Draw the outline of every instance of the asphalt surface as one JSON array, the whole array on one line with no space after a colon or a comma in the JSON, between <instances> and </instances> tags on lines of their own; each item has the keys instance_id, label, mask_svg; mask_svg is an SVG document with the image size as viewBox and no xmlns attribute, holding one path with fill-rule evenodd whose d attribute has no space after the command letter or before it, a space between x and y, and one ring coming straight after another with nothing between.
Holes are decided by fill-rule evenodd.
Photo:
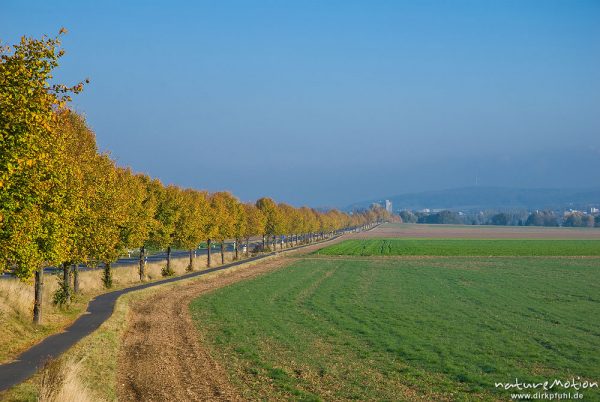
<instances>
[{"instance_id":1,"label":"asphalt surface","mask_svg":"<svg viewBox=\"0 0 600 402\"><path fill-rule=\"evenodd\" d=\"M0 365L0 391L3 391L29 378L50 359L56 358L80 340L94 331L112 315L116 301L123 294L159 285L178 281L189 278L205 275L212 272L223 270L249 262L259 260L279 253L276 252L266 254L237 261L217 267L191 273L155 282L147 283L128 288L102 294L91 300L85 313L63 332L49 336L39 343L33 346L15 358L12 362ZM282 250L285 251L304 247L307 245L303 245ZM325 241L334 239L339 236L335 236Z\"/></svg>"},{"instance_id":2,"label":"asphalt surface","mask_svg":"<svg viewBox=\"0 0 600 402\"><path fill-rule=\"evenodd\" d=\"M127 266L135 265L139 263L139 256L137 256L120 258L112 264L112 268L119 268ZM158 253L146 255L145 259L146 263L166 260L167 254L166 252L160 252ZM180 258L189 256L189 250L173 250L171 254L171 258ZM81 271L85 271L100 270L104 268L104 264L100 263L96 266L90 267L81 264L77 267ZM49 274L58 272L62 272L62 268L54 267L44 267L44 273ZM196 256L206 255L208 249L204 248L195 250ZM15 277L9 272L0 275L0 279L9 279ZM234 251L234 247L232 243L227 243L225 249L228 252ZM216 254L220 252L220 248L214 246L211 251ZM257 242L250 242L249 245L250 250L256 245L261 243ZM240 250L243 248L240 245Z\"/></svg>"}]
</instances>

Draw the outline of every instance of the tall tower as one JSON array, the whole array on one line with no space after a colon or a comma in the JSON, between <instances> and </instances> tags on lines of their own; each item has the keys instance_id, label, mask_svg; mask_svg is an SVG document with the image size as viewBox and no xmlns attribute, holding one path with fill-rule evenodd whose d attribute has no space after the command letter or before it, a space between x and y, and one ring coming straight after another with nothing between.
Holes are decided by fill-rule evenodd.
<instances>
[{"instance_id":1,"label":"tall tower","mask_svg":"<svg viewBox=\"0 0 600 402\"><path fill-rule=\"evenodd\" d=\"M393 212L392 206L392 202L389 200L385 200L385 208L388 213L392 214Z\"/></svg>"}]
</instances>

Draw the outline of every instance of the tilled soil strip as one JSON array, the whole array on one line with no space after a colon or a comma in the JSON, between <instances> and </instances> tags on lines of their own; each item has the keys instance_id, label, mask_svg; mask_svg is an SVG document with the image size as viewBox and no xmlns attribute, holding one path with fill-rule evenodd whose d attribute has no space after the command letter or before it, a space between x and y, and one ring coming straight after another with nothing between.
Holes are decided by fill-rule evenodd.
<instances>
[{"instance_id":1,"label":"tilled soil strip","mask_svg":"<svg viewBox=\"0 0 600 402\"><path fill-rule=\"evenodd\" d=\"M132 305L128 319L128 327L123 337L119 356L118 391L118 399L124 401L212 401L216 400L239 401L244 400L229 382L227 374L218 361L214 360L207 349L201 342L199 333L192 321L188 306L191 301L200 295L236 282L258 276L285 266L295 260L291 258L279 258L265 261L254 266L233 271L225 271L220 276L201 281L196 281L163 291ZM305 247L293 254L311 252L333 242Z\"/></svg>"}]
</instances>

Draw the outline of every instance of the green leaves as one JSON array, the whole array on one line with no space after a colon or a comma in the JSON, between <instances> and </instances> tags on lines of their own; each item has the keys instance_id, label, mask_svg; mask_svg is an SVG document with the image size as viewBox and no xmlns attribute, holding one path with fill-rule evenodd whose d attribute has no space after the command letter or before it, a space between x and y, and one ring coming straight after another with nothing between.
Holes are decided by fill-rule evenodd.
<instances>
[{"instance_id":1,"label":"green leaves","mask_svg":"<svg viewBox=\"0 0 600 402\"><path fill-rule=\"evenodd\" d=\"M60 94L52 90L48 82L52 77L52 71L58 64L60 40L44 37L40 40L24 37L12 50L7 47L0 48L0 148L0 214L2 221L0 228L0 252L3 257L1 269L14 268L19 277L28 278L40 265L60 262L65 253L65 234L68 210L65 205L70 166L65 162L66 139L57 128L59 110L64 104L64 96L72 92L72 88L65 86Z\"/></svg>"}]
</instances>

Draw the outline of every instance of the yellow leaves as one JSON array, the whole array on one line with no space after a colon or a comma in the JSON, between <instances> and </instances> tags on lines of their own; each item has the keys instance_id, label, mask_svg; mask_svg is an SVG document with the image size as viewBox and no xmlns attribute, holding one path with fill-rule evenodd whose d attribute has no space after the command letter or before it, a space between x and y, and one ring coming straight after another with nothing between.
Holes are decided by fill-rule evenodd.
<instances>
[{"instance_id":1,"label":"yellow leaves","mask_svg":"<svg viewBox=\"0 0 600 402\"><path fill-rule=\"evenodd\" d=\"M271 198L262 198L255 204L242 205L231 193L220 192L210 195L194 190L183 190L174 186L166 187L157 180L120 168L106 155L98 153L94 134L81 116L68 110L69 95L82 91L89 78L75 85L51 84L53 72L63 54L59 38L23 39L14 48L0 47L0 125L3 129L0 137L3 147L0 157L0 220L4 236L0 238L0 256L20 262L23 276L30 275L41 261L61 263L65 259L82 261L96 259L107 261L117 258L120 250L150 243L158 247L174 246L190 248L208 237L224 240L242 235L306 233L324 228L332 229L350 222L350 217L339 212L320 213L308 208L297 209L285 204L277 205ZM373 218L374 214L363 214L360 222ZM61 27L59 36L68 32Z\"/></svg>"},{"instance_id":2,"label":"yellow leaves","mask_svg":"<svg viewBox=\"0 0 600 402\"><path fill-rule=\"evenodd\" d=\"M19 274L27 278L42 263L58 263L65 257L65 239L71 222L68 198L68 175L70 167L65 160L64 138L55 127L55 106L62 101L53 90L49 82L52 78L52 70L57 66L59 40L45 37L41 39L24 38L11 49L1 48L0 76L3 82L0 88L0 102L4 106L0 112L0 124L3 128L2 137L2 152L0 158L0 177L2 177L0 213L3 217L2 237L0 243L0 249L6 258L20 263Z\"/></svg>"},{"instance_id":3,"label":"yellow leaves","mask_svg":"<svg viewBox=\"0 0 600 402\"><path fill-rule=\"evenodd\" d=\"M244 208L245 212L244 217L246 221L245 227L243 229L243 237L251 237L257 235L262 235L265 231L266 218L262 211L254 205L250 203L246 203L248 204L244 204Z\"/></svg>"},{"instance_id":4,"label":"yellow leaves","mask_svg":"<svg viewBox=\"0 0 600 402\"><path fill-rule=\"evenodd\" d=\"M24 166L28 167L32 167L34 165L35 161L32 159L21 158L17 158L16 161L16 165L19 167ZM8 165L9 170L16 168L11 164Z\"/></svg>"},{"instance_id":5,"label":"yellow leaves","mask_svg":"<svg viewBox=\"0 0 600 402\"><path fill-rule=\"evenodd\" d=\"M239 211L241 207L238 200L233 195L228 192L216 192L211 197L212 223L210 236L214 236L218 240L222 241L233 237L235 233L235 224L239 215Z\"/></svg>"}]
</instances>

